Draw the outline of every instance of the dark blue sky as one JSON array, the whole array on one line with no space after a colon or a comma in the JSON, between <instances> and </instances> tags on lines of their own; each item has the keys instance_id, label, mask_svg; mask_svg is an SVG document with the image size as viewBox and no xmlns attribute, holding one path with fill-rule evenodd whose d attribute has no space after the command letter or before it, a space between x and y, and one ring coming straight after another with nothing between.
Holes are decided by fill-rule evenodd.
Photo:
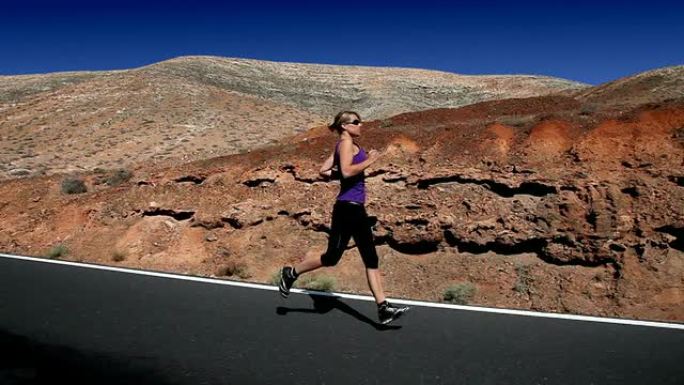
<instances>
[{"instance_id":1,"label":"dark blue sky","mask_svg":"<svg viewBox=\"0 0 684 385\"><path fill-rule=\"evenodd\" d=\"M153 2L113 1L64 1L8 0L0 9L0 75L133 68L183 55L210 55L293 62L426 68L465 74L541 74L597 84L651 69L684 63L684 2L644 1L640 2L586 1L535 2L451 1L378 2L351 0L343 2L268 2L252 1L235 4L197 0Z\"/></svg>"}]
</instances>

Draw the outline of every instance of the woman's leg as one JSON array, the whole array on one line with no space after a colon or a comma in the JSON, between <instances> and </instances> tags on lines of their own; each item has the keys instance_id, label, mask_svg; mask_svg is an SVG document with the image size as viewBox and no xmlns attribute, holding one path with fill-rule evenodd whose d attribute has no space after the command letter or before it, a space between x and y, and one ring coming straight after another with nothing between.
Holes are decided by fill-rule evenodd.
<instances>
[{"instance_id":1,"label":"woman's leg","mask_svg":"<svg viewBox=\"0 0 684 385\"><path fill-rule=\"evenodd\" d=\"M379 269L375 268L366 268L366 273L369 287L374 297L377 304L384 302L386 298L384 292L382 285L381 277Z\"/></svg>"},{"instance_id":2,"label":"woman's leg","mask_svg":"<svg viewBox=\"0 0 684 385\"><path fill-rule=\"evenodd\" d=\"M375 247L372 231L365 210L361 210L355 226L353 236L366 268L366 273L369 286L377 304L379 321L383 324L387 324L395 320L404 314L409 308L405 306L398 307L391 304L387 301L384 293L379 266L379 261Z\"/></svg>"},{"instance_id":3,"label":"woman's leg","mask_svg":"<svg viewBox=\"0 0 684 385\"><path fill-rule=\"evenodd\" d=\"M294 266L297 275L312 271L324 266L335 266L340 259L352 235L351 227L353 223L350 219L349 208L339 203L334 206L332 216L330 232L326 251L322 254L311 251L305 259Z\"/></svg>"},{"instance_id":4,"label":"woman's leg","mask_svg":"<svg viewBox=\"0 0 684 385\"><path fill-rule=\"evenodd\" d=\"M339 261L345 248L351 237L351 233L347 228L348 221L345 213L341 206L336 204L333 209L331 231L329 239L327 251L321 256L306 253L311 256L307 257L293 267L285 266L281 269L279 287L280 294L283 298L287 298L294 283L301 274L306 273L324 266L334 266Z\"/></svg>"},{"instance_id":5,"label":"woman's leg","mask_svg":"<svg viewBox=\"0 0 684 385\"><path fill-rule=\"evenodd\" d=\"M323 266L320 255L311 255L300 262L294 266L295 271L297 275L298 275L315 270Z\"/></svg>"},{"instance_id":6,"label":"woman's leg","mask_svg":"<svg viewBox=\"0 0 684 385\"><path fill-rule=\"evenodd\" d=\"M361 209L357 217L353 235L355 242L366 268L366 273L368 284L377 304L381 304L386 300L383 288L379 266L379 261L373 239L373 235L365 209Z\"/></svg>"},{"instance_id":7,"label":"woman's leg","mask_svg":"<svg viewBox=\"0 0 684 385\"><path fill-rule=\"evenodd\" d=\"M405 306L398 307L389 303L386 299L382 284L380 271L378 268L378 260L374 245L372 242L372 234L370 228L368 230L369 235L358 234L357 243L366 267L366 273L370 289L375 299L378 309L378 318L382 324L387 324L395 320L404 314L409 308Z\"/></svg>"}]
</instances>

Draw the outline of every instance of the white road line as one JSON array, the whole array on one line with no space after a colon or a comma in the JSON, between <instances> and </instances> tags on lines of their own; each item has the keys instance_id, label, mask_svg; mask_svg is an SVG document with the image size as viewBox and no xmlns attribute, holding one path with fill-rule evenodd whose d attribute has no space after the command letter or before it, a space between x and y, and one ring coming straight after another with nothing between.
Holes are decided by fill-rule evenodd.
<instances>
[{"instance_id":1,"label":"white road line","mask_svg":"<svg viewBox=\"0 0 684 385\"><path fill-rule=\"evenodd\" d=\"M436 308L503 314L547 318L629 325L654 327L684 330L684 324L601 317L554 313L549 313L530 311L499 308L493 308L473 306L465 306L401 299L392 299L391 302L399 304ZM263 290L278 291L278 287L263 284L242 282L158 272L100 265L22 256L0 253L0 257L13 259L72 266L78 267L165 278L224 285ZM330 292L322 292L299 289L291 289L292 293L310 294L373 302L374 298L370 296Z\"/></svg>"}]
</instances>

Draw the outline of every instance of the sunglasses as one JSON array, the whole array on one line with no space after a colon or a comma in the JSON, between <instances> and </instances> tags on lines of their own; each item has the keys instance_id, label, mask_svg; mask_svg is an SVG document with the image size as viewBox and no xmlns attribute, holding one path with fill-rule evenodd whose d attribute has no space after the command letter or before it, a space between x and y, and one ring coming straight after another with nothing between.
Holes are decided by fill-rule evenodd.
<instances>
[{"instance_id":1,"label":"sunglasses","mask_svg":"<svg viewBox=\"0 0 684 385\"><path fill-rule=\"evenodd\" d=\"M361 121L357 119L355 120L354 120L350 122L345 123L345 124L358 125L362 122Z\"/></svg>"}]
</instances>

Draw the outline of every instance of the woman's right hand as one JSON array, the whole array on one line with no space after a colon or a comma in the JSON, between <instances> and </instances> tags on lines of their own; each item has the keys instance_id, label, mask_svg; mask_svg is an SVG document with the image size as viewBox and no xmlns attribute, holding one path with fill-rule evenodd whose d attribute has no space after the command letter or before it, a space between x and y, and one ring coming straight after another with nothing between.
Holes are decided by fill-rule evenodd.
<instances>
[{"instance_id":1,"label":"woman's right hand","mask_svg":"<svg viewBox=\"0 0 684 385\"><path fill-rule=\"evenodd\" d=\"M376 161L381 158L384 153L380 153L379 151L373 149L368 152L368 156L370 163L374 163Z\"/></svg>"}]
</instances>

